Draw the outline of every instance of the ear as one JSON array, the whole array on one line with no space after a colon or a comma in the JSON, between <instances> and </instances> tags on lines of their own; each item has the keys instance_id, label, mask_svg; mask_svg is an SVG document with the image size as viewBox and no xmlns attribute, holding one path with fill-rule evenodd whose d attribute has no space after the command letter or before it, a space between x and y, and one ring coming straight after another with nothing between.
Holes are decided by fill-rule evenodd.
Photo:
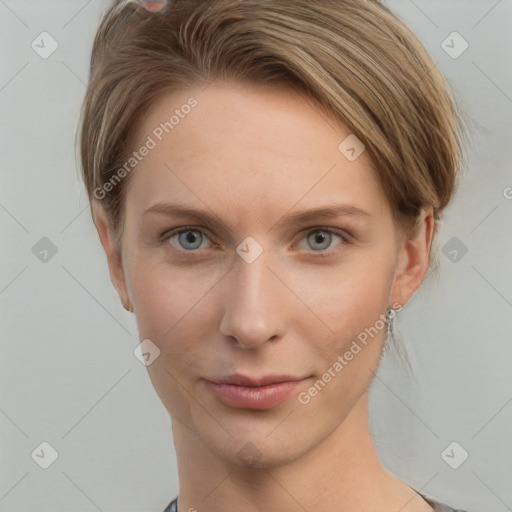
<instances>
[{"instance_id":1,"label":"ear","mask_svg":"<svg viewBox=\"0 0 512 512\"><path fill-rule=\"evenodd\" d=\"M400 245L395 274L392 286L391 303L398 303L403 307L410 299L422 283L429 266L429 260L435 225L433 211L432 206L422 209L417 225L411 235L403 234Z\"/></svg>"},{"instance_id":2,"label":"ear","mask_svg":"<svg viewBox=\"0 0 512 512\"><path fill-rule=\"evenodd\" d=\"M107 258L111 280L119 295L123 306L128 309L128 305L131 305L122 262L122 255L121 250L112 230L106 214L104 210L101 206L94 206L94 222L100 238L101 243L105 251Z\"/></svg>"}]
</instances>

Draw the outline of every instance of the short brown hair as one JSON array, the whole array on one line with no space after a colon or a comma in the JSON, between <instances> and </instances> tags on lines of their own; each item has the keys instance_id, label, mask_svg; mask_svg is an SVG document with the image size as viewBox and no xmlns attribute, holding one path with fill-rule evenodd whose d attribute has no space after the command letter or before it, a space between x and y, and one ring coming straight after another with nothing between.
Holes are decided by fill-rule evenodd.
<instances>
[{"instance_id":1,"label":"short brown hair","mask_svg":"<svg viewBox=\"0 0 512 512\"><path fill-rule=\"evenodd\" d=\"M118 0L107 11L96 34L92 53L89 85L83 105L80 138L82 170L91 205L100 205L107 213L111 227L120 242L123 229L123 195L129 176L98 201L94 191L102 188L126 160L144 115L161 94L196 84L224 80L255 84L287 84L302 91L342 122L364 143L374 165L374 171L390 203L395 221L404 226L412 226L423 206L432 206L437 220L452 197L464 158L463 129L459 108L451 89L421 43L399 18L377 0L175 0L166 11L158 15L150 15L134 3Z\"/></svg>"}]
</instances>

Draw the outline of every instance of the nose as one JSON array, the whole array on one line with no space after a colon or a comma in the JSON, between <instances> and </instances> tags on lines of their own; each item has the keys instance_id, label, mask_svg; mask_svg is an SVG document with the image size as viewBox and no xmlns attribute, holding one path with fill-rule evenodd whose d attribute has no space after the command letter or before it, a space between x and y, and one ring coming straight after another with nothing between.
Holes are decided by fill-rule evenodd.
<instances>
[{"instance_id":1,"label":"nose","mask_svg":"<svg viewBox=\"0 0 512 512\"><path fill-rule=\"evenodd\" d=\"M257 348L268 341L276 341L283 336L287 317L285 312L286 294L285 286L267 266L264 253L252 263L248 263L241 258L236 261L224 284L224 308L220 328L223 335L234 340L239 347L245 349L252 349Z\"/></svg>"}]
</instances>

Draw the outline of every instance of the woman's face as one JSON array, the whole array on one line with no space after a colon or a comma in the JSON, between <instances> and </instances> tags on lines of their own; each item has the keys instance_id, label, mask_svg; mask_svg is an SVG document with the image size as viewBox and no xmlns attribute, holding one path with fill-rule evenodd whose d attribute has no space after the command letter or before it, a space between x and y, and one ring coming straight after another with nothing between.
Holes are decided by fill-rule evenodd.
<instances>
[{"instance_id":1,"label":"woman's face","mask_svg":"<svg viewBox=\"0 0 512 512\"><path fill-rule=\"evenodd\" d=\"M149 339L161 352L148 366L149 376L174 422L201 440L211 452L229 462L268 467L292 460L307 452L337 429L367 390L377 368L386 331L384 315L388 307L404 305L420 283L426 269L430 238L408 246L392 221L390 208L373 173L367 152L354 159L359 149L351 138L339 147L351 133L299 93L283 88L261 89L218 83L203 90L199 87L162 97L149 112L139 132L137 149L145 145L126 192L125 226L121 266L109 258L113 279L120 293L128 295L134 306L141 340ZM236 374L255 379L280 376L298 383L275 386L269 391L208 384ZM329 215L314 212L329 209Z\"/></svg>"}]
</instances>

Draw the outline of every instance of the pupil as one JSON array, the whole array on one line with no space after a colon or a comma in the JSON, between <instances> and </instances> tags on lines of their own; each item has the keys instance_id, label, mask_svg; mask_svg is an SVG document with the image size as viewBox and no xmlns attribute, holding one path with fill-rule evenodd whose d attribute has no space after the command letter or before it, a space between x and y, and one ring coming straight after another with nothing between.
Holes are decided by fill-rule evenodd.
<instances>
[{"instance_id":1,"label":"pupil","mask_svg":"<svg viewBox=\"0 0 512 512\"><path fill-rule=\"evenodd\" d=\"M324 232L319 232L316 232L314 237L315 243L321 244L325 242L327 238L327 234Z\"/></svg>"}]
</instances>

